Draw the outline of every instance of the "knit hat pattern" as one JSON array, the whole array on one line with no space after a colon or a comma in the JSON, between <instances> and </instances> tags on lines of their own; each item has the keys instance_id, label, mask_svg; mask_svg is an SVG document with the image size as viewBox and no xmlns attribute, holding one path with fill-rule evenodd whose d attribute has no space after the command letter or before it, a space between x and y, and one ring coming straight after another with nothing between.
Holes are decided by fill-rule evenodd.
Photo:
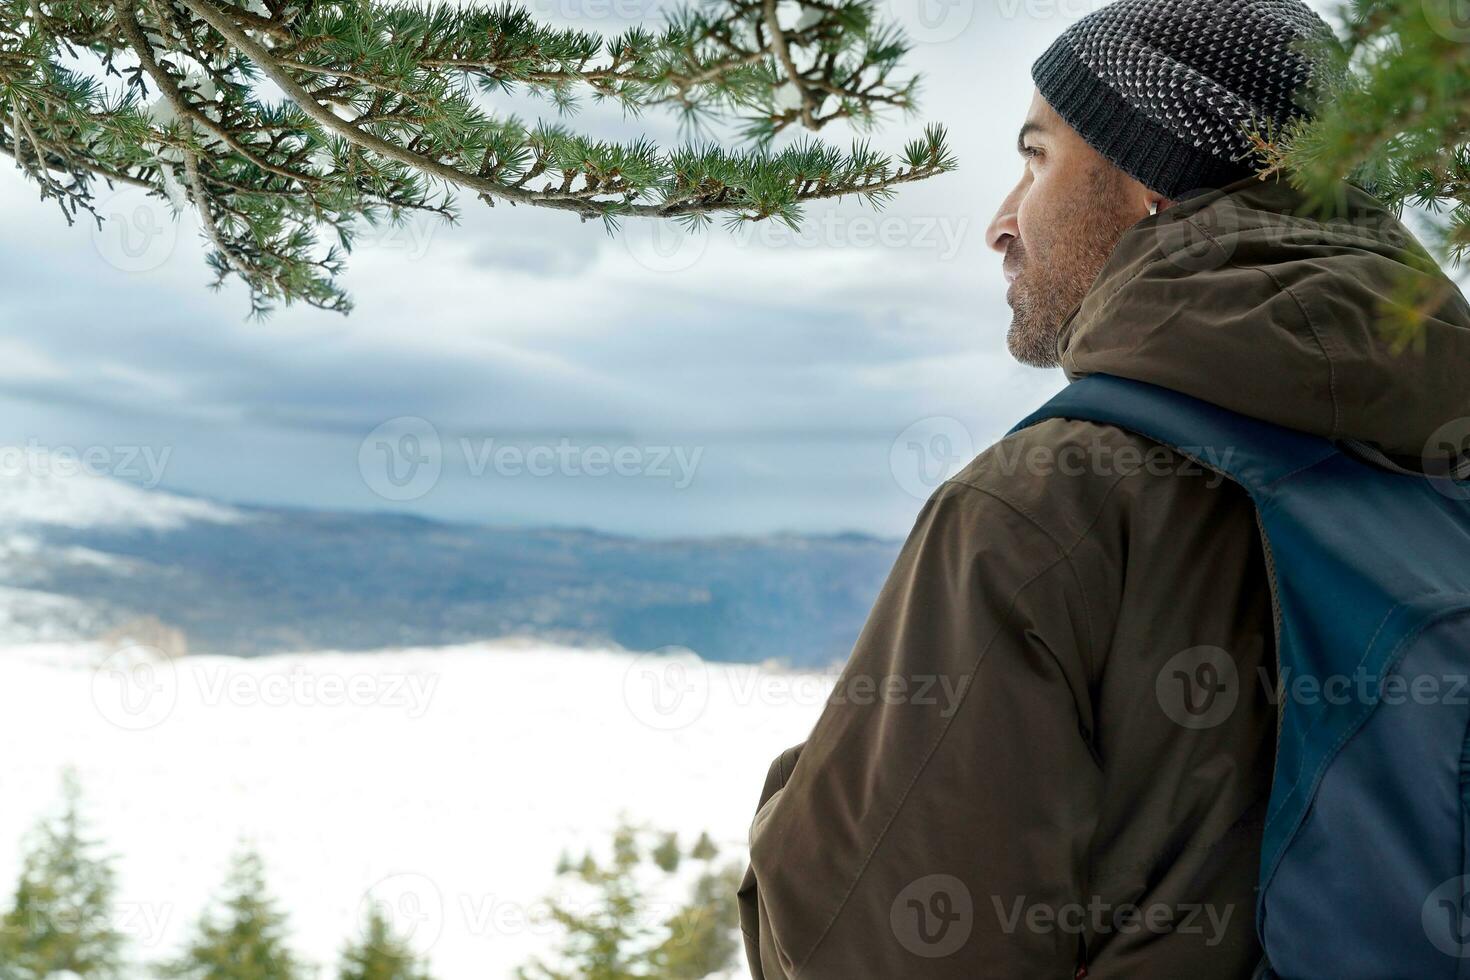
<instances>
[{"instance_id":1,"label":"knit hat pattern","mask_svg":"<svg viewBox=\"0 0 1470 980\"><path fill-rule=\"evenodd\" d=\"M1254 173L1251 131L1271 132L1310 112L1303 98L1315 89L1315 70L1310 42L1332 39L1328 25L1300 0L1117 0L1090 13L1067 29L1033 65L1032 75L1044 100L1098 152L1149 188L1172 199L1202 188L1222 186Z\"/></svg>"}]
</instances>

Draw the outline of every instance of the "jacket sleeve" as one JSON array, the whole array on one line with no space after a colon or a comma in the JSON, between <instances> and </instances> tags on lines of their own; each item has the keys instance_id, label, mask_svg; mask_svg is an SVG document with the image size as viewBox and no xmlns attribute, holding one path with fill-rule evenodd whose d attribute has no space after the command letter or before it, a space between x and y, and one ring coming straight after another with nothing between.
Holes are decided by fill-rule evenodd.
<instances>
[{"instance_id":1,"label":"jacket sleeve","mask_svg":"<svg viewBox=\"0 0 1470 980\"><path fill-rule=\"evenodd\" d=\"M747 866L738 894L740 920L747 958L754 980L764 980L768 976L776 980L786 975L779 963L772 964L771 972L767 974L761 962L762 949L760 938L763 930L769 933L769 922L762 922L758 891L753 868ZM761 794L751 833L752 839L772 810L792 772L805 742L786 750L771 763ZM768 942L764 949L771 951L774 947Z\"/></svg>"},{"instance_id":2,"label":"jacket sleeve","mask_svg":"<svg viewBox=\"0 0 1470 980\"><path fill-rule=\"evenodd\" d=\"M1072 977L1081 960L1084 881L1101 786L1089 697L1094 666L1087 601L1065 536L1042 527L998 490L955 481L940 488L921 514L809 739L773 764L751 832L751 862L741 890L741 917L752 974L758 980L873 977L880 978Z\"/></svg>"}]
</instances>

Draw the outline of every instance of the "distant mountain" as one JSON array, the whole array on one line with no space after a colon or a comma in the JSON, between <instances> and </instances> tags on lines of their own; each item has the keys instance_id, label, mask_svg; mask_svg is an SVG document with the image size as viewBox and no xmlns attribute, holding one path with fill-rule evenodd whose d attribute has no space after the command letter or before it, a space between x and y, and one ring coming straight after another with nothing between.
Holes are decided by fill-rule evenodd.
<instances>
[{"instance_id":1,"label":"distant mountain","mask_svg":"<svg viewBox=\"0 0 1470 980\"><path fill-rule=\"evenodd\" d=\"M344 650L451 643L513 635L650 650L672 645L688 647L708 659L730 661L786 660L794 665L823 666L846 657L897 551L899 543L857 535L647 540L576 530L512 530L436 522L407 516L235 506L138 487L96 475L0 477L0 642L93 637L136 618L152 616L185 631L191 652L249 655L326 647Z\"/></svg>"}]
</instances>

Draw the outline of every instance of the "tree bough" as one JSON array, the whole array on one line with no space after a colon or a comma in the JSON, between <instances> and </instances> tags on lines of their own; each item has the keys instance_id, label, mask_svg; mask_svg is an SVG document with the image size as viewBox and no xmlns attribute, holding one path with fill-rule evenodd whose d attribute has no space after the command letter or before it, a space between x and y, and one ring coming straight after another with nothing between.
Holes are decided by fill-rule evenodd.
<instances>
[{"instance_id":1,"label":"tree bough","mask_svg":"<svg viewBox=\"0 0 1470 980\"><path fill-rule=\"evenodd\" d=\"M673 12L657 30L638 27L613 36L542 25L519 6L327 0L0 0L0 147L71 222L82 214L100 222L94 207L97 183L135 185L199 215L217 285L233 275L247 283L254 314L297 301L345 313L351 304L338 282L345 254L363 229L425 211L454 219L457 190L486 202L549 208L603 221L612 231L623 218L667 219L700 228L717 215L732 223L773 219L797 225L805 202L854 195L882 204L900 186L954 169L943 129L930 125L895 158L858 141L844 151L805 136L777 147L776 138L794 128L815 131L838 119L869 130L887 110L912 112L918 79L895 77L907 47L898 31L878 21L873 0L726 0ZM692 131L730 120L742 124L742 146L730 149L711 142L663 150L644 138L624 143L595 140L545 120L532 125L494 113L494 97L521 91L543 96L560 115L573 111L584 97L616 104L631 116L651 107L671 110Z\"/></svg>"}]
</instances>

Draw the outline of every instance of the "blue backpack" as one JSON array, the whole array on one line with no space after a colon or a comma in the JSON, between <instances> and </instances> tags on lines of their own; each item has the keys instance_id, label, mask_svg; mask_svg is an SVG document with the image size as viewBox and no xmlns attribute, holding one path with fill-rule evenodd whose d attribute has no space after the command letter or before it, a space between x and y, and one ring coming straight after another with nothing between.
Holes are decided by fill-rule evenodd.
<instances>
[{"instance_id":1,"label":"blue backpack","mask_svg":"<svg viewBox=\"0 0 1470 980\"><path fill-rule=\"evenodd\" d=\"M1174 449L1242 485L1255 503L1267 555L1277 626L1279 720L1275 769L1262 846L1255 923L1266 957L1257 976L1285 980L1465 980L1470 977L1470 584L1470 483L1398 472L1368 463L1329 440L1265 423L1153 385L1097 374L1073 383L1016 429L1056 417L1112 424Z\"/></svg>"}]
</instances>

